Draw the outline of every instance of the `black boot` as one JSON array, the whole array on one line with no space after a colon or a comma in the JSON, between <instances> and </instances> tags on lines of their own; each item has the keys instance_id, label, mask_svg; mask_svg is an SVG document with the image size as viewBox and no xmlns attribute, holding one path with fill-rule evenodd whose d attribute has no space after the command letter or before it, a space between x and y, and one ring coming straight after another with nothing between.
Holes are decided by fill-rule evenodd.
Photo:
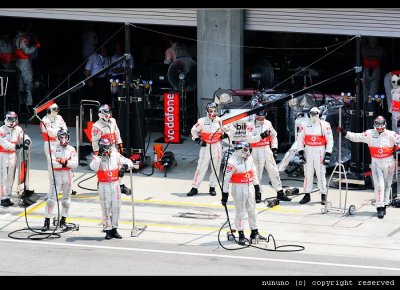
<instances>
[{"instance_id":1,"label":"black boot","mask_svg":"<svg viewBox=\"0 0 400 290\"><path fill-rule=\"evenodd\" d=\"M254 185L255 191L255 199L256 203L261 203L261 192L260 187L257 183L257 185Z\"/></svg>"},{"instance_id":2,"label":"black boot","mask_svg":"<svg viewBox=\"0 0 400 290\"><path fill-rule=\"evenodd\" d=\"M321 205L325 205L326 203L327 197L326 199L326 194L321 194Z\"/></svg>"},{"instance_id":3,"label":"black boot","mask_svg":"<svg viewBox=\"0 0 400 290\"><path fill-rule=\"evenodd\" d=\"M122 236L117 232L117 228L113 228L111 231L111 235L113 238L122 239Z\"/></svg>"},{"instance_id":4,"label":"black boot","mask_svg":"<svg viewBox=\"0 0 400 290\"><path fill-rule=\"evenodd\" d=\"M243 231L238 231L239 235L239 242L238 240L239 245L245 245L246 239Z\"/></svg>"},{"instance_id":5,"label":"black boot","mask_svg":"<svg viewBox=\"0 0 400 290\"><path fill-rule=\"evenodd\" d=\"M197 188L193 188L193 186L188 194L187 192L187 196L191 196L199 194L198 193L198 192Z\"/></svg>"},{"instance_id":6,"label":"black boot","mask_svg":"<svg viewBox=\"0 0 400 290\"><path fill-rule=\"evenodd\" d=\"M7 201L8 200L1 200L1 206L6 207L10 206L9 205Z\"/></svg>"},{"instance_id":7,"label":"black boot","mask_svg":"<svg viewBox=\"0 0 400 290\"><path fill-rule=\"evenodd\" d=\"M76 193L78 192L74 190L73 189L71 194L74 195L78 194Z\"/></svg>"},{"instance_id":8,"label":"black boot","mask_svg":"<svg viewBox=\"0 0 400 290\"><path fill-rule=\"evenodd\" d=\"M121 193L123 193L127 195L131 195L131 190L128 188L123 184L121 184L120 187Z\"/></svg>"},{"instance_id":9,"label":"black boot","mask_svg":"<svg viewBox=\"0 0 400 290\"><path fill-rule=\"evenodd\" d=\"M60 220L59 224L59 228L64 229L66 228L66 217L62 216L62 218Z\"/></svg>"},{"instance_id":10,"label":"black boot","mask_svg":"<svg viewBox=\"0 0 400 290\"><path fill-rule=\"evenodd\" d=\"M215 187L210 187L209 192L211 196L216 196L216 192Z\"/></svg>"},{"instance_id":11,"label":"black boot","mask_svg":"<svg viewBox=\"0 0 400 290\"><path fill-rule=\"evenodd\" d=\"M288 197L283 191L284 190L281 190L277 192L277 199L281 201L291 201L291 198Z\"/></svg>"},{"instance_id":12,"label":"black boot","mask_svg":"<svg viewBox=\"0 0 400 290\"><path fill-rule=\"evenodd\" d=\"M50 218L45 218L44 225L42 229L40 230L44 232L49 230L50 224Z\"/></svg>"},{"instance_id":13,"label":"black boot","mask_svg":"<svg viewBox=\"0 0 400 290\"><path fill-rule=\"evenodd\" d=\"M385 216L386 214L386 204L383 209L383 212Z\"/></svg>"},{"instance_id":14,"label":"black boot","mask_svg":"<svg viewBox=\"0 0 400 290\"><path fill-rule=\"evenodd\" d=\"M384 217L384 207L377 207L377 216L380 220L381 219Z\"/></svg>"},{"instance_id":15,"label":"black boot","mask_svg":"<svg viewBox=\"0 0 400 290\"><path fill-rule=\"evenodd\" d=\"M310 202L311 198L310 197L310 193L305 193L303 198L302 199L302 200L298 203L303 204Z\"/></svg>"},{"instance_id":16,"label":"black boot","mask_svg":"<svg viewBox=\"0 0 400 290\"><path fill-rule=\"evenodd\" d=\"M260 240L267 240L264 237L259 234L258 229L254 229L256 230L251 230L250 241L252 243L257 243L259 239Z\"/></svg>"},{"instance_id":17,"label":"black boot","mask_svg":"<svg viewBox=\"0 0 400 290\"><path fill-rule=\"evenodd\" d=\"M108 230L104 231L106 232L105 240L106 239L108 240L112 238L112 230Z\"/></svg>"}]
</instances>

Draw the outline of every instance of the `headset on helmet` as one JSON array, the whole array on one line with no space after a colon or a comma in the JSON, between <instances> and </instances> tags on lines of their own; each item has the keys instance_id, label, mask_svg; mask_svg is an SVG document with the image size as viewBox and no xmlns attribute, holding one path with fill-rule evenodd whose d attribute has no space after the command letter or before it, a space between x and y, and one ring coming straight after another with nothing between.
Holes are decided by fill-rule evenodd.
<instances>
[{"instance_id":1,"label":"headset on helmet","mask_svg":"<svg viewBox=\"0 0 400 290\"><path fill-rule=\"evenodd\" d=\"M102 120L107 121L112 117L112 113L111 108L108 104L103 104L99 107L98 112L98 114L99 118L104 119Z\"/></svg>"},{"instance_id":2,"label":"headset on helmet","mask_svg":"<svg viewBox=\"0 0 400 290\"><path fill-rule=\"evenodd\" d=\"M239 156L245 159L246 159L251 155L252 149L249 143L245 141L238 141L234 143L234 149L238 152Z\"/></svg>"},{"instance_id":3,"label":"headset on helmet","mask_svg":"<svg viewBox=\"0 0 400 290\"><path fill-rule=\"evenodd\" d=\"M17 126L18 124L18 115L13 111L8 111L6 114L5 120L4 121L5 125L11 128L13 128Z\"/></svg>"},{"instance_id":4,"label":"headset on helmet","mask_svg":"<svg viewBox=\"0 0 400 290\"><path fill-rule=\"evenodd\" d=\"M52 104L52 105L47 108L47 114L56 115L58 114L59 110L59 108L57 104L55 103Z\"/></svg>"},{"instance_id":5,"label":"headset on helmet","mask_svg":"<svg viewBox=\"0 0 400 290\"><path fill-rule=\"evenodd\" d=\"M60 129L57 133L57 139L59 140L59 144L64 147L68 145L70 141L70 132L66 129Z\"/></svg>"},{"instance_id":6,"label":"headset on helmet","mask_svg":"<svg viewBox=\"0 0 400 290\"><path fill-rule=\"evenodd\" d=\"M386 119L382 116L378 116L374 121L374 125L373 123L374 128L377 132L382 133L386 128L387 122L386 124Z\"/></svg>"},{"instance_id":7,"label":"headset on helmet","mask_svg":"<svg viewBox=\"0 0 400 290\"><path fill-rule=\"evenodd\" d=\"M322 117L322 113L320 109L317 107L313 107L313 109L312 107L308 113L308 117L311 118L311 114L312 115L316 113L318 113L320 119Z\"/></svg>"},{"instance_id":8,"label":"headset on helmet","mask_svg":"<svg viewBox=\"0 0 400 290\"><path fill-rule=\"evenodd\" d=\"M99 154L105 156L107 156L111 154L112 148L112 142L107 138L101 138L99 141Z\"/></svg>"},{"instance_id":9,"label":"headset on helmet","mask_svg":"<svg viewBox=\"0 0 400 290\"><path fill-rule=\"evenodd\" d=\"M398 88L400 85L400 75L398 74L394 74L393 76L392 74L391 81L392 85L394 88Z\"/></svg>"}]
</instances>

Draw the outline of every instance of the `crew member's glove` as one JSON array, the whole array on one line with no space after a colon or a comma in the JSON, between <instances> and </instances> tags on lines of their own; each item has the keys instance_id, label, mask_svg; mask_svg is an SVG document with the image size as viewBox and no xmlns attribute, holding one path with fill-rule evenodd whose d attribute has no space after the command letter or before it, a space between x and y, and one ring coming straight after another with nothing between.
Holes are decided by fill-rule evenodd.
<instances>
[{"instance_id":1,"label":"crew member's glove","mask_svg":"<svg viewBox=\"0 0 400 290\"><path fill-rule=\"evenodd\" d=\"M229 137L227 133L225 131L221 136L221 140L222 140Z\"/></svg>"},{"instance_id":2,"label":"crew member's glove","mask_svg":"<svg viewBox=\"0 0 400 290\"><path fill-rule=\"evenodd\" d=\"M269 136L270 135L270 131L268 130L265 131L260 134L261 139L262 138L263 139Z\"/></svg>"},{"instance_id":3,"label":"crew member's glove","mask_svg":"<svg viewBox=\"0 0 400 290\"><path fill-rule=\"evenodd\" d=\"M274 160L277 160L278 154L278 149L277 148L273 148L271 149L273 154Z\"/></svg>"},{"instance_id":4,"label":"crew member's glove","mask_svg":"<svg viewBox=\"0 0 400 290\"><path fill-rule=\"evenodd\" d=\"M331 153L327 152L326 152L324 157L323 164L324 165L328 165L330 163L330 159Z\"/></svg>"},{"instance_id":5,"label":"crew member's glove","mask_svg":"<svg viewBox=\"0 0 400 290\"><path fill-rule=\"evenodd\" d=\"M31 141L27 139L26 139L23 144L23 148L26 150L28 150L31 143Z\"/></svg>"},{"instance_id":6,"label":"crew member's glove","mask_svg":"<svg viewBox=\"0 0 400 290\"><path fill-rule=\"evenodd\" d=\"M17 150L23 147L23 144L15 144L15 149Z\"/></svg>"},{"instance_id":7,"label":"crew member's glove","mask_svg":"<svg viewBox=\"0 0 400 290\"><path fill-rule=\"evenodd\" d=\"M222 192L222 197L221 202L223 206L226 206L228 199L228 193L226 192Z\"/></svg>"},{"instance_id":8,"label":"crew member's glove","mask_svg":"<svg viewBox=\"0 0 400 290\"><path fill-rule=\"evenodd\" d=\"M306 160L304 154L304 150L302 150L298 152L301 163L304 164L306 163Z\"/></svg>"},{"instance_id":9,"label":"crew member's glove","mask_svg":"<svg viewBox=\"0 0 400 290\"><path fill-rule=\"evenodd\" d=\"M255 199L256 203L261 203L261 194L260 187L257 183L257 185L254 185L255 191Z\"/></svg>"},{"instance_id":10,"label":"crew member's glove","mask_svg":"<svg viewBox=\"0 0 400 290\"><path fill-rule=\"evenodd\" d=\"M128 168L128 166L129 165L125 164L120 168L119 173L119 177L123 177L125 173L125 172Z\"/></svg>"},{"instance_id":11,"label":"crew member's glove","mask_svg":"<svg viewBox=\"0 0 400 290\"><path fill-rule=\"evenodd\" d=\"M342 132L342 135L345 136L346 136L347 132L347 130L345 128L341 127L337 127L337 131L338 133Z\"/></svg>"},{"instance_id":12,"label":"crew member's glove","mask_svg":"<svg viewBox=\"0 0 400 290\"><path fill-rule=\"evenodd\" d=\"M199 138L195 138L194 141L201 146L204 147L208 144Z\"/></svg>"},{"instance_id":13,"label":"crew member's glove","mask_svg":"<svg viewBox=\"0 0 400 290\"><path fill-rule=\"evenodd\" d=\"M122 156L125 150L124 146L123 148L123 143L119 143L118 146L118 151Z\"/></svg>"}]
</instances>

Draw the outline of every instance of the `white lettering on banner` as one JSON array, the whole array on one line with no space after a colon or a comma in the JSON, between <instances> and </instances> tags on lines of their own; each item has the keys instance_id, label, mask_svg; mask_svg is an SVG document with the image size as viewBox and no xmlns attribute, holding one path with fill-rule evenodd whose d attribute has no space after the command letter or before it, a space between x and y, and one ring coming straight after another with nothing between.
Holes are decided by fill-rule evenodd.
<instances>
[{"instance_id":1,"label":"white lettering on banner","mask_svg":"<svg viewBox=\"0 0 400 290\"><path fill-rule=\"evenodd\" d=\"M174 140L175 138L175 130L174 132L175 124L175 102L174 95L172 94L168 94L167 97L167 108L165 114L166 118L166 122L165 125L168 129L167 130L167 136L168 140Z\"/></svg>"}]
</instances>

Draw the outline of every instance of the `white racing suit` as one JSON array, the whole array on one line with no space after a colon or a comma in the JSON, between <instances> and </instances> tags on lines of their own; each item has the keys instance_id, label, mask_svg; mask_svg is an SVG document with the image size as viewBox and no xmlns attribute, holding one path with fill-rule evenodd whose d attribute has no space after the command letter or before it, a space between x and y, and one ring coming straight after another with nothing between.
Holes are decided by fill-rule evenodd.
<instances>
[{"instance_id":1,"label":"white racing suit","mask_svg":"<svg viewBox=\"0 0 400 290\"><path fill-rule=\"evenodd\" d=\"M52 116L49 114L44 116L40 125L43 141L44 139L44 150L48 163L48 172L50 184L54 184L52 171L51 166L51 161L49 151L49 142L50 144L50 148L55 147L58 143L57 136L57 132L62 128L67 130L66 124L61 115Z\"/></svg>"},{"instance_id":2,"label":"white racing suit","mask_svg":"<svg viewBox=\"0 0 400 290\"><path fill-rule=\"evenodd\" d=\"M23 140L30 140L29 136L23 133L23 129L19 126L12 128L5 125L0 127L0 200L11 199L12 195L12 189L15 177L16 165L17 160L16 149L16 144L22 144Z\"/></svg>"},{"instance_id":3,"label":"white racing suit","mask_svg":"<svg viewBox=\"0 0 400 290\"><path fill-rule=\"evenodd\" d=\"M197 167L192 184L192 187L197 189L202 181L207 171L211 161L210 148L211 147L212 158L215 169L215 172L211 164L211 171L209 182L209 186L214 188L218 185L217 180L219 175L222 156L221 138L225 132L231 139L234 134L236 129L232 124L228 124L222 127L222 121L220 117L217 117L213 120L207 117L201 117L191 129L192 139L200 138L200 139L208 144L204 147L200 148L198 164Z\"/></svg>"},{"instance_id":4,"label":"white racing suit","mask_svg":"<svg viewBox=\"0 0 400 290\"><path fill-rule=\"evenodd\" d=\"M245 160L236 154L235 154L228 159L226 171L223 184L223 192L229 192L229 183L232 183L232 188L231 193L235 203L236 216L235 217L235 226L238 231L244 231L244 223L247 210L249 226L252 231L258 229L257 222L255 200L255 192L254 185L259 185L256 169L252 156L250 156Z\"/></svg>"},{"instance_id":5,"label":"white racing suit","mask_svg":"<svg viewBox=\"0 0 400 290\"><path fill-rule=\"evenodd\" d=\"M99 145L98 143L101 138L106 138L110 140L112 144L117 145L122 143L122 140L120 135L120 131L116 122L115 118L110 118L108 122L100 118L98 121L93 124L92 131L92 147L94 152L97 153L99 149ZM117 147L113 145L113 150L116 151Z\"/></svg>"},{"instance_id":6,"label":"white racing suit","mask_svg":"<svg viewBox=\"0 0 400 290\"><path fill-rule=\"evenodd\" d=\"M319 120L319 122L314 123L309 119L302 123L297 140L297 150L300 151L304 150L306 162L304 166L304 193L310 193L313 187L314 171L316 173L320 194L326 194L327 189L326 180L326 168L323 162L326 153L331 153L333 149L333 137L330 124L323 120Z\"/></svg>"},{"instance_id":7,"label":"white racing suit","mask_svg":"<svg viewBox=\"0 0 400 290\"><path fill-rule=\"evenodd\" d=\"M399 127L398 129L397 124L400 119L400 87L396 88L393 88L391 91L391 108L390 112L392 113L392 130L397 133L399 132Z\"/></svg>"},{"instance_id":8,"label":"white racing suit","mask_svg":"<svg viewBox=\"0 0 400 290\"><path fill-rule=\"evenodd\" d=\"M57 199L56 195L62 191L62 209L61 216L68 217L69 210L71 202L72 182L73 174L71 170L77 168L78 164L78 156L76 151L74 147L68 145L64 147L59 144L57 144L51 148L51 161L53 166L55 179L55 185L52 177L47 201L45 209L45 218L52 218L53 209L56 204ZM64 167L59 161L61 159L65 159L68 161Z\"/></svg>"},{"instance_id":9,"label":"white racing suit","mask_svg":"<svg viewBox=\"0 0 400 290\"><path fill-rule=\"evenodd\" d=\"M391 187L395 170L395 164L393 155L394 145L398 146L400 143L400 136L394 132L386 129L380 135L374 128L361 133L357 133L347 132L345 138L353 142L361 142L365 143L369 146L371 157L371 169L374 186L375 200L376 200L375 205L378 208L389 204L389 200Z\"/></svg>"},{"instance_id":10,"label":"white racing suit","mask_svg":"<svg viewBox=\"0 0 400 290\"><path fill-rule=\"evenodd\" d=\"M277 192L282 190L282 185L279 174L278 168L275 161L271 148L278 148L278 143L277 134L270 121L268 120L264 120L260 122L256 120L255 122L250 122L246 124L246 139L250 144L252 148L252 154L256 168L258 177L259 183L261 183L264 168L266 169L270 178L273 187ZM270 131L270 136L261 139L260 134L266 131Z\"/></svg>"},{"instance_id":11,"label":"white racing suit","mask_svg":"<svg viewBox=\"0 0 400 290\"><path fill-rule=\"evenodd\" d=\"M397 126L397 117L399 116L394 116L393 113L392 104L393 106L392 100L392 96L393 92L392 91L393 87L391 81L392 76L396 74L400 75L400 70L394 70L396 71L389 72L385 75L384 80L384 84L385 92L387 100L388 109L391 114L392 112L392 130L396 132L397 134L399 131L399 130Z\"/></svg>"},{"instance_id":12,"label":"white racing suit","mask_svg":"<svg viewBox=\"0 0 400 290\"><path fill-rule=\"evenodd\" d=\"M119 170L124 164L128 165L128 170L134 166L131 160L126 158L116 151L111 151L110 156L102 156L94 155L90 164L91 169L97 172L98 182L98 188L100 203L102 211L102 215L104 230L110 230L118 227L121 203L121 194L119 182Z\"/></svg>"},{"instance_id":13,"label":"white racing suit","mask_svg":"<svg viewBox=\"0 0 400 290\"><path fill-rule=\"evenodd\" d=\"M26 92L24 101L27 106L32 106L32 96L33 78L33 74L31 62L31 54L35 53L37 49L35 46L29 46L29 40L23 33L19 33L16 37L14 43L14 52L16 59L17 74L18 82L19 92Z\"/></svg>"}]
</instances>

